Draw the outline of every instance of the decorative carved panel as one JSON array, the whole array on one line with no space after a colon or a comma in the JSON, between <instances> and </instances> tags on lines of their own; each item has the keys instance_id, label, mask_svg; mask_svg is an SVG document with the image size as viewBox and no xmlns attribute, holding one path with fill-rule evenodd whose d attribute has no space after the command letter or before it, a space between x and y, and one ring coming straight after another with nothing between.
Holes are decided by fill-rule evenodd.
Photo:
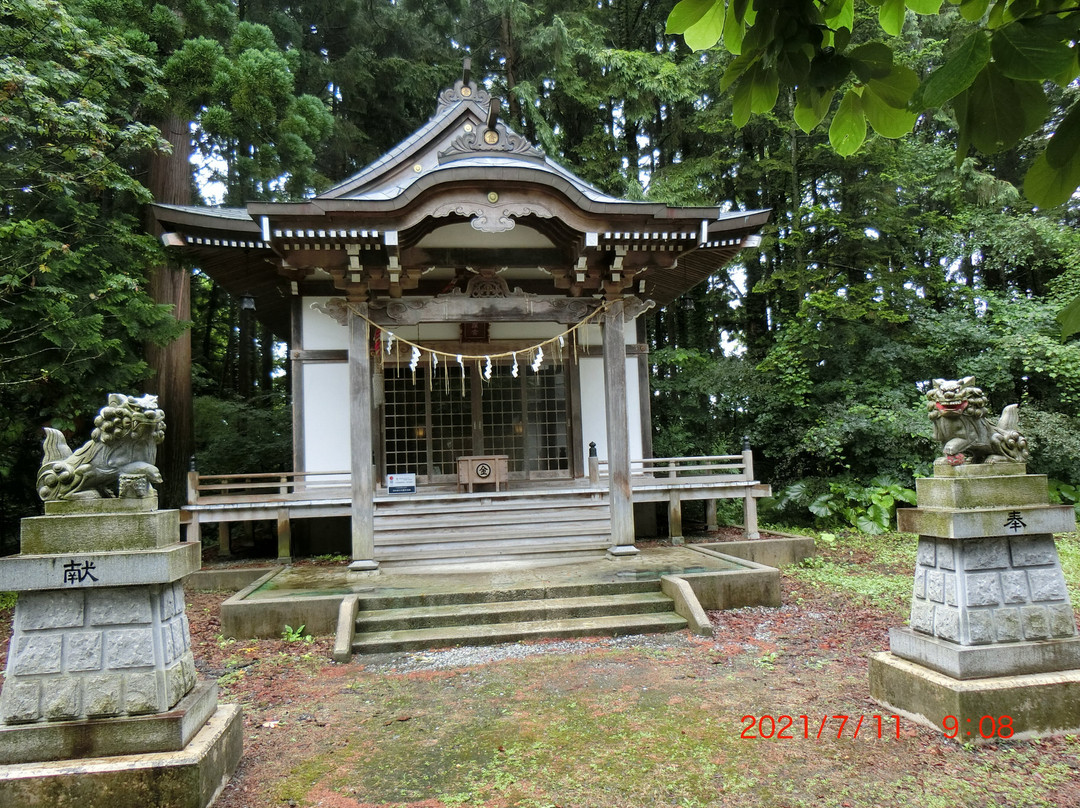
<instances>
[{"instance_id":1,"label":"decorative carved panel","mask_svg":"<svg viewBox=\"0 0 1080 808\"><path fill-rule=\"evenodd\" d=\"M442 114L445 109L462 101L473 101L482 106L488 106L491 102L490 94L484 89L471 82L466 85L460 78L452 88L444 90L439 94L437 115Z\"/></svg>"},{"instance_id":2,"label":"decorative carved panel","mask_svg":"<svg viewBox=\"0 0 1080 808\"><path fill-rule=\"evenodd\" d=\"M437 155L441 163L472 156L478 153L500 153L540 161L544 161L545 153L523 137L506 129L504 125L500 123L493 128L487 128L470 125L442 151Z\"/></svg>"}]
</instances>

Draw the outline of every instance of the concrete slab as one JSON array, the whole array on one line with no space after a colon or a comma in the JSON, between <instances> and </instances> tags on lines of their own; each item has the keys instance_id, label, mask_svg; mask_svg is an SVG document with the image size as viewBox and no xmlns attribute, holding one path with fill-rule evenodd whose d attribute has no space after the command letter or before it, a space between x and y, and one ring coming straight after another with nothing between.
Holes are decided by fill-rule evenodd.
<instances>
[{"instance_id":1,"label":"concrete slab","mask_svg":"<svg viewBox=\"0 0 1080 808\"><path fill-rule=\"evenodd\" d=\"M803 559L815 556L816 550L813 538L808 536L785 535L778 538L733 541L713 542L691 545L695 548L706 549L745 560L772 567L779 567L800 563Z\"/></svg>"},{"instance_id":2,"label":"concrete slab","mask_svg":"<svg viewBox=\"0 0 1080 808\"><path fill-rule=\"evenodd\" d=\"M204 569L195 571L184 579L183 583L186 590L201 590L238 591L248 586L269 573L279 571L277 567L239 567L235 568Z\"/></svg>"},{"instance_id":3,"label":"concrete slab","mask_svg":"<svg viewBox=\"0 0 1080 808\"><path fill-rule=\"evenodd\" d=\"M625 591L629 588L657 589L661 578L666 575L701 577L728 576L733 585L744 586L743 575L768 575L767 568L735 558L697 552L688 548L643 548L639 554L630 558L592 560L530 568L449 570L444 567L404 572L384 572L369 578L351 581L346 567L286 567L261 579L222 603L222 633L236 637L278 637L285 625L304 625L311 634L330 634L336 631L340 605L347 596L358 595L361 610L410 605L410 600L447 603L572 596L608 591ZM736 605L758 605L757 595L753 602ZM717 608L704 601L704 608ZM737 595L726 599L735 602Z\"/></svg>"}]
</instances>

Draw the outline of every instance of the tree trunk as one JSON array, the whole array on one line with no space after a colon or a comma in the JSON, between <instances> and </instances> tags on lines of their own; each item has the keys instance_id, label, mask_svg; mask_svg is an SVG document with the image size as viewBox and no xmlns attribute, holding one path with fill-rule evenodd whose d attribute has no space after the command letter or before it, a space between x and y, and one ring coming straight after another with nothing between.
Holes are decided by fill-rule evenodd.
<instances>
[{"instance_id":1,"label":"tree trunk","mask_svg":"<svg viewBox=\"0 0 1080 808\"><path fill-rule=\"evenodd\" d=\"M146 355L149 366L148 390L158 395L160 405L166 414L167 430L166 439L159 448L156 462L163 476L159 496L162 507L177 507L186 501L186 474L194 447L191 374L191 330L185 329L181 336L166 346L146 345ZM148 188L157 202L182 205L191 203L190 136L188 122L175 115L171 115L159 125L163 135L172 145L172 154L156 154L150 159ZM173 315L179 322L190 321L190 274L186 267L167 262L150 270L149 291L155 303L173 305ZM160 235L160 230L147 208L146 225L149 232Z\"/></svg>"}]
</instances>

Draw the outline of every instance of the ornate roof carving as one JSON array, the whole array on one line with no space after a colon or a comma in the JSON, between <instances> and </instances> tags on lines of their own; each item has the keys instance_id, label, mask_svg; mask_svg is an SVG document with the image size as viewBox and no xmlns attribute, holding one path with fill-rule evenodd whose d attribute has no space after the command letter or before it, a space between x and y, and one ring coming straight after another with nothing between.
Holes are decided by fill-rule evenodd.
<instances>
[{"instance_id":1,"label":"ornate roof carving","mask_svg":"<svg viewBox=\"0 0 1080 808\"><path fill-rule=\"evenodd\" d=\"M462 79L457 81L453 87L443 90L439 96L436 117L455 104L464 101L472 101L480 105L485 106L490 104L491 98L487 90L471 82Z\"/></svg>"},{"instance_id":2,"label":"ornate roof carving","mask_svg":"<svg viewBox=\"0 0 1080 808\"><path fill-rule=\"evenodd\" d=\"M523 137L506 129L503 124L499 123L493 128L482 128L467 124L464 131L450 143L448 148L438 153L439 162L444 163L482 153L495 153L530 159L543 163L545 155L542 149L535 147Z\"/></svg>"}]
</instances>

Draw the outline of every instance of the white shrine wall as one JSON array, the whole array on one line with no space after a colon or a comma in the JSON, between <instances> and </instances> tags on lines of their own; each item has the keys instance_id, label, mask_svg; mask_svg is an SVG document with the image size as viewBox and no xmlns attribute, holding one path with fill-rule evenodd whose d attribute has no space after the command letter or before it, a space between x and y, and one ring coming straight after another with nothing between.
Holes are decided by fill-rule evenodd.
<instances>
[{"instance_id":1,"label":"white shrine wall","mask_svg":"<svg viewBox=\"0 0 1080 808\"><path fill-rule=\"evenodd\" d=\"M304 470L315 471L348 470L350 461L350 445L347 439L350 427L349 384L348 361L342 358L305 361L302 375L302 435L295 436ZM607 459L606 411L601 329L597 324L579 330L576 342L581 352L576 368L569 366L568 372L577 372L581 418L581 454L586 475L589 443L595 441L600 459ZM301 346L293 346L293 350L312 351L347 351L349 330L320 311L311 308L311 303L326 303L330 297L306 297L301 307ZM627 356L626 363L627 414L630 427L629 454L633 460L643 456L643 426L640 412L639 365L636 356ZM492 323L489 334L492 340L523 340L539 342L562 334L566 327L553 323L523 322L519 323ZM456 340L460 334L458 324L426 323L395 328L394 333L401 338L421 344ZM636 344L635 329L628 324L626 331L626 345ZM531 360L523 355L519 360L522 371L528 373Z\"/></svg>"}]
</instances>

